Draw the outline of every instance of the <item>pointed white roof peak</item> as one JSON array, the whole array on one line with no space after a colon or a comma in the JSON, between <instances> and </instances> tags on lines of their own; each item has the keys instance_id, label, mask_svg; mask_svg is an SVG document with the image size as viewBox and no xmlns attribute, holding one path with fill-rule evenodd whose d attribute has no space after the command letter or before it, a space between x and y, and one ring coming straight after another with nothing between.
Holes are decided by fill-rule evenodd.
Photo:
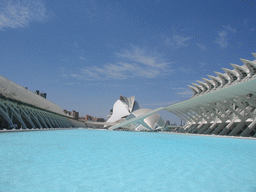
<instances>
[{"instance_id":1,"label":"pointed white roof peak","mask_svg":"<svg viewBox=\"0 0 256 192\"><path fill-rule=\"evenodd\" d=\"M209 90L213 89L215 85L215 84L212 80L204 78L202 78L206 83L208 86Z\"/></svg>"},{"instance_id":2,"label":"pointed white roof peak","mask_svg":"<svg viewBox=\"0 0 256 192\"><path fill-rule=\"evenodd\" d=\"M198 92L196 88L190 85L187 85L194 93L193 97L194 96L198 93Z\"/></svg>"},{"instance_id":3,"label":"pointed white roof peak","mask_svg":"<svg viewBox=\"0 0 256 192\"><path fill-rule=\"evenodd\" d=\"M133 96L128 98L121 95L120 96L120 100L122 101L128 106L129 112L133 112L132 111L134 104L135 100L135 96Z\"/></svg>"},{"instance_id":4,"label":"pointed white roof peak","mask_svg":"<svg viewBox=\"0 0 256 192\"><path fill-rule=\"evenodd\" d=\"M195 83L192 83L192 85L194 85L197 89L199 94L204 91L203 87Z\"/></svg>"},{"instance_id":5,"label":"pointed white roof peak","mask_svg":"<svg viewBox=\"0 0 256 192\"><path fill-rule=\"evenodd\" d=\"M215 77L210 75L207 76L211 79L212 79L213 83L214 81L215 87L215 88L219 87L221 85L222 81L219 77Z\"/></svg>"},{"instance_id":6,"label":"pointed white roof peak","mask_svg":"<svg viewBox=\"0 0 256 192\"><path fill-rule=\"evenodd\" d=\"M236 69L232 70L226 68L222 68L230 78L231 83L235 81L239 78L239 73L235 70Z\"/></svg>"},{"instance_id":7,"label":"pointed white roof peak","mask_svg":"<svg viewBox=\"0 0 256 192\"><path fill-rule=\"evenodd\" d=\"M197 80L197 81L201 86L203 89L203 91L207 91L209 88L207 84L207 83Z\"/></svg>"}]
</instances>

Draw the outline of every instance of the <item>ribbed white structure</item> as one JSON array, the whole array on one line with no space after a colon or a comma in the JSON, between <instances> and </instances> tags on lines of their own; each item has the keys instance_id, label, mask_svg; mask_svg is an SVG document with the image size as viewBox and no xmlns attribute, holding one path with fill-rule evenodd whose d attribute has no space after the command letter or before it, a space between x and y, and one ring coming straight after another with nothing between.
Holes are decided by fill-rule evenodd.
<instances>
[{"instance_id":1,"label":"ribbed white structure","mask_svg":"<svg viewBox=\"0 0 256 192\"><path fill-rule=\"evenodd\" d=\"M53 112L58 114L65 115L63 111L59 106L44 98L19 85L12 81L0 75L0 94L2 94L5 98L23 102L24 103L49 111Z\"/></svg>"},{"instance_id":2,"label":"ribbed white structure","mask_svg":"<svg viewBox=\"0 0 256 192\"><path fill-rule=\"evenodd\" d=\"M107 121L107 123L114 123L119 125L114 125L109 128L109 130L114 130L119 128L122 127L123 129L135 131L154 131L158 129L164 129L165 127L165 121L161 118L159 114L155 113L153 113L145 118L134 121L131 123L125 124L131 120L135 120L137 116L138 117L143 116L143 114L151 113L151 109L140 108L138 103L135 100L135 96L130 97L128 98L120 95L120 99L116 101L113 107L113 112L111 116ZM105 127L109 126L106 123Z\"/></svg>"},{"instance_id":3,"label":"ribbed white structure","mask_svg":"<svg viewBox=\"0 0 256 192\"><path fill-rule=\"evenodd\" d=\"M201 134L228 135L233 136L256 137L256 60L252 61L242 59L240 60L245 64L241 66L234 64L230 65L235 68L231 70L229 69L223 68L225 73L214 72L218 76L212 76L208 75L209 79L203 78L203 81L197 81L198 84L192 83L193 86L188 85L195 94L189 99L169 106L157 108L157 109L139 115L113 126L109 129L115 129L124 126L128 126L131 124L142 122L150 116L158 111L165 110L175 114L186 122L185 126L169 126L178 132ZM255 52L252 56L256 57Z\"/></svg>"},{"instance_id":4,"label":"ribbed white structure","mask_svg":"<svg viewBox=\"0 0 256 192\"><path fill-rule=\"evenodd\" d=\"M256 71L256 59L255 61L251 61L243 59L239 59L245 64L241 66L235 64L231 64L231 65L234 69L231 70L226 68L222 68L225 73L215 72L216 76L216 77L208 75L209 79L201 78L205 81L204 82L200 81L196 81L198 82L198 84L192 83L193 86L188 85L188 86L194 93L193 97L204 95L204 94L228 87L236 84L245 82L250 80L255 77ZM256 56L255 54L252 55Z\"/></svg>"},{"instance_id":5,"label":"ribbed white structure","mask_svg":"<svg viewBox=\"0 0 256 192\"><path fill-rule=\"evenodd\" d=\"M63 111L59 106L40 96L2 76L0 76L0 128L13 128L17 126L19 128L51 128L80 127L84 127L85 125L84 123L74 120L70 118L66 117Z\"/></svg>"},{"instance_id":6,"label":"ribbed white structure","mask_svg":"<svg viewBox=\"0 0 256 192\"><path fill-rule=\"evenodd\" d=\"M106 121L109 122L115 122L121 120L121 118L127 117L131 112L140 108L137 102L136 100L135 102L135 96L133 96L128 98L123 96L120 96L120 99L115 102L113 106L113 110L112 114L108 120Z\"/></svg>"},{"instance_id":7,"label":"ribbed white structure","mask_svg":"<svg viewBox=\"0 0 256 192\"><path fill-rule=\"evenodd\" d=\"M222 68L225 73L215 72L216 76L207 76L211 79L202 78L204 81L197 81L198 84L192 83L193 86L188 85L194 93L191 99L165 107L165 110L177 115L186 122L186 125L179 129L180 132L184 132L202 134L213 134L220 135L256 137L256 60L252 61L241 59L244 65L240 66L235 64L230 65L235 69ZM253 52L254 57L256 56Z\"/></svg>"}]
</instances>

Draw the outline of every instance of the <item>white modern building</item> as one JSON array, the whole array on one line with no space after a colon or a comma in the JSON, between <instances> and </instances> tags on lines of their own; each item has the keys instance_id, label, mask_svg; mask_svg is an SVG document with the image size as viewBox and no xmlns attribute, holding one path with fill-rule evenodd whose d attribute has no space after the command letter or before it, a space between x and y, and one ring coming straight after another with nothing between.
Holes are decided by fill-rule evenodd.
<instances>
[{"instance_id":1,"label":"white modern building","mask_svg":"<svg viewBox=\"0 0 256 192\"><path fill-rule=\"evenodd\" d=\"M122 96L120 96L119 100L117 100L114 104L110 118L107 121L107 123L117 124L123 122L125 122L131 119L133 119L151 111L150 109L144 109L146 108L141 109L137 101L135 101L135 96L129 97L129 98ZM146 118L139 121L134 122L121 127L113 127L113 126L108 129L113 130L121 128L126 130L135 131L155 131L159 129L163 129L165 126L165 121L161 118L159 114L155 113ZM104 126L109 128L109 125Z\"/></svg>"},{"instance_id":2,"label":"white modern building","mask_svg":"<svg viewBox=\"0 0 256 192\"><path fill-rule=\"evenodd\" d=\"M66 116L63 111L59 106L55 104L43 97L37 94L30 91L24 87L21 86L2 76L0 76L0 128L12 128L16 127L21 128L52 128L59 127L57 128L76 127L83 127L86 125L82 122L78 121Z\"/></svg>"},{"instance_id":3,"label":"white modern building","mask_svg":"<svg viewBox=\"0 0 256 192\"><path fill-rule=\"evenodd\" d=\"M195 94L190 99L165 107L161 107L127 120L109 128L114 129L134 123L143 121L153 114L159 111L164 110L168 111L178 116L186 122L185 126L179 127L177 131L184 133L207 134L222 135L235 136L256 137L256 60L252 61L241 59L244 65L231 64L232 69L223 68L224 73L216 72L214 73L218 76L212 76L208 75L209 79L205 78L192 84L194 86L189 86ZM254 57L256 57L256 53L252 53Z\"/></svg>"},{"instance_id":4,"label":"white modern building","mask_svg":"<svg viewBox=\"0 0 256 192\"><path fill-rule=\"evenodd\" d=\"M118 100L114 103L113 108L111 111L111 113L112 113L110 117L107 121L108 122L114 122L119 121L123 118L127 117L130 113L140 108L140 107L137 101L135 101L135 96L129 97L129 98L122 96L120 96L119 100Z\"/></svg>"}]
</instances>

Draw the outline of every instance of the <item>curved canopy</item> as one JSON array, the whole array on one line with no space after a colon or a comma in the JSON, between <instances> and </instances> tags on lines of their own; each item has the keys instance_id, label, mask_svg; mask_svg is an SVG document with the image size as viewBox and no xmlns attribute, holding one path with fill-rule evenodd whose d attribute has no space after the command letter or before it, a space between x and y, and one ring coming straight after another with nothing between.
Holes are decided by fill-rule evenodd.
<instances>
[{"instance_id":1,"label":"curved canopy","mask_svg":"<svg viewBox=\"0 0 256 192\"><path fill-rule=\"evenodd\" d=\"M65 115L63 111L59 106L52 102L38 95L27 89L4 77L0 75L0 94L6 98L9 99L19 101L26 104L46 110L52 112L63 115Z\"/></svg>"}]
</instances>

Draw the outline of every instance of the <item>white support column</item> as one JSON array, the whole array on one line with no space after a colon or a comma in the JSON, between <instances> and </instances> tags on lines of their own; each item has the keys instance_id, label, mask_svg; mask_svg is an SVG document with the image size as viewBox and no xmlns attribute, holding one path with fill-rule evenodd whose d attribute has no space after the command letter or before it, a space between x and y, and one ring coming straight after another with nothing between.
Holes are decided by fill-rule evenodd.
<instances>
[{"instance_id":1,"label":"white support column","mask_svg":"<svg viewBox=\"0 0 256 192\"><path fill-rule=\"evenodd\" d=\"M218 134L221 135L226 135L230 130L231 129L232 129L233 124L234 126L235 120L236 120L240 118L240 122L245 122L246 118L246 117L241 114L241 113L237 111L238 109L243 110L249 113L251 113L247 110L246 110L244 106L238 101L234 101L234 100L232 101L228 100L229 103L232 103L230 108L228 108L232 111L233 110L233 112L239 117L234 117L230 123ZM233 105L233 104L239 108L236 110L233 109Z\"/></svg>"},{"instance_id":2,"label":"white support column","mask_svg":"<svg viewBox=\"0 0 256 192\"><path fill-rule=\"evenodd\" d=\"M237 134L243 127L246 123L243 121L241 122L233 129L229 135L230 136L237 136Z\"/></svg>"},{"instance_id":3,"label":"white support column","mask_svg":"<svg viewBox=\"0 0 256 192\"><path fill-rule=\"evenodd\" d=\"M65 125L65 123L62 118L63 117L58 117L57 119L62 127L64 128L68 127Z\"/></svg>"},{"instance_id":4,"label":"white support column","mask_svg":"<svg viewBox=\"0 0 256 192\"><path fill-rule=\"evenodd\" d=\"M205 112L203 108L198 107L198 109L194 108L193 109L189 109L189 110L193 110L197 115L198 113L198 118L201 118L201 122L198 127L195 128L191 131L194 132L196 131L198 135L199 134L203 131L210 126L210 122L209 124L210 119L208 119L206 114L203 112Z\"/></svg>"},{"instance_id":5,"label":"white support column","mask_svg":"<svg viewBox=\"0 0 256 192\"><path fill-rule=\"evenodd\" d=\"M57 117L57 119L60 125L64 128L68 127L67 126L65 122L62 117Z\"/></svg>"},{"instance_id":6,"label":"white support column","mask_svg":"<svg viewBox=\"0 0 256 192\"><path fill-rule=\"evenodd\" d=\"M236 101L234 101L240 109L244 110L244 113L246 113L252 118L256 117L255 116L252 112L245 108L248 107L243 104L242 103L243 99L241 98Z\"/></svg>"},{"instance_id":7,"label":"white support column","mask_svg":"<svg viewBox=\"0 0 256 192\"><path fill-rule=\"evenodd\" d=\"M6 113L0 106L0 113L8 123L9 125L13 126L13 123L11 119L8 114L9 113Z\"/></svg>"},{"instance_id":8,"label":"white support column","mask_svg":"<svg viewBox=\"0 0 256 192\"><path fill-rule=\"evenodd\" d=\"M249 103L251 106L256 107L255 99L256 101L255 93L253 93L250 98L246 98L246 96L238 96L241 98L245 101Z\"/></svg>"},{"instance_id":9,"label":"white support column","mask_svg":"<svg viewBox=\"0 0 256 192\"><path fill-rule=\"evenodd\" d=\"M200 106L201 110L203 114L202 114L205 118L205 119L209 124L210 122L215 120L215 117L212 116L212 112L213 114L214 110L208 106L202 105L204 106Z\"/></svg>"},{"instance_id":10,"label":"white support column","mask_svg":"<svg viewBox=\"0 0 256 192\"><path fill-rule=\"evenodd\" d=\"M41 112L37 111L32 111L32 114L33 112L36 116L37 118L38 116L38 120L39 118L41 122L44 126L44 128L48 128L50 126L46 124L48 123L46 123L44 118L42 116Z\"/></svg>"},{"instance_id":11,"label":"white support column","mask_svg":"<svg viewBox=\"0 0 256 192\"><path fill-rule=\"evenodd\" d=\"M222 130L224 126L225 128L225 122L224 122L220 124L216 127L216 128L212 133L212 134L216 134L215 135L219 133L221 129Z\"/></svg>"},{"instance_id":12,"label":"white support column","mask_svg":"<svg viewBox=\"0 0 256 192\"><path fill-rule=\"evenodd\" d=\"M47 116L52 123L53 127L51 128L55 128L57 125L57 127L61 127L57 121L56 122L55 118L48 114L47 115Z\"/></svg>"},{"instance_id":13,"label":"white support column","mask_svg":"<svg viewBox=\"0 0 256 192\"><path fill-rule=\"evenodd\" d=\"M255 128L256 124L256 119L241 133L240 137L241 136L248 137L251 131Z\"/></svg>"},{"instance_id":14,"label":"white support column","mask_svg":"<svg viewBox=\"0 0 256 192\"><path fill-rule=\"evenodd\" d=\"M60 128L61 126L57 120L56 119L56 118L49 114L47 114L48 117L51 122L52 122L53 128L57 128L56 127Z\"/></svg>"},{"instance_id":15,"label":"white support column","mask_svg":"<svg viewBox=\"0 0 256 192\"><path fill-rule=\"evenodd\" d=\"M217 120L207 129L206 130L204 133L205 134L210 134L212 131L216 126L218 122L218 120Z\"/></svg>"},{"instance_id":16,"label":"white support column","mask_svg":"<svg viewBox=\"0 0 256 192\"><path fill-rule=\"evenodd\" d=\"M24 108L24 109L27 113L31 115L31 118L33 118L39 127L39 128L43 128L42 124L40 122L33 112L32 108L31 110L30 108L29 110Z\"/></svg>"},{"instance_id":17,"label":"white support column","mask_svg":"<svg viewBox=\"0 0 256 192\"><path fill-rule=\"evenodd\" d=\"M28 128L27 127L20 115L19 115L11 105L7 103L8 107L10 108L14 115L24 128Z\"/></svg>"},{"instance_id":18,"label":"white support column","mask_svg":"<svg viewBox=\"0 0 256 192\"><path fill-rule=\"evenodd\" d=\"M214 117L216 118L213 124L212 125L211 124L209 128L205 130L204 134L210 134L213 130L214 129L215 129L217 124L220 123L220 124L226 121L222 116L222 115L217 112L219 111L220 113L224 113L223 110L220 105L216 105L212 103L213 104L209 104L209 109L211 109L211 113L212 111ZM220 121L222 122L219 122Z\"/></svg>"},{"instance_id":19,"label":"white support column","mask_svg":"<svg viewBox=\"0 0 256 192\"><path fill-rule=\"evenodd\" d=\"M184 132L190 132L191 128L192 130L193 128L196 124L191 123L189 124L187 123L184 128Z\"/></svg>"},{"instance_id":20,"label":"white support column","mask_svg":"<svg viewBox=\"0 0 256 192\"><path fill-rule=\"evenodd\" d=\"M206 123L198 132L198 134L202 134L212 125L210 123Z\"/></svg>"},{"instance_id":21,"label":"white support column","mask_svg":"<svg viewBox=\"0 0 256 192\"><path fill-rule=\"evenodd\" d=\"M240 119L242 120L240 121L245 121L245 117L244 117L239 113L241 112L236 111L238 110L233 109L233 102L227 100L226 102L228 103L223 103L222 101L222 105L223 105L232 112ZM228 105L229 104L231 105Z\"/></svg>"},{"instance_id":22,"label":"white support column","mask_svg":"<svg viewBox=\"0 0 256 192\"><path fill-rule=\"evenodd\" d=\"M217 110L222 114L219 114L219 117L223 119L222 120L223 122L228 120L230 117L223 108L223 106L219 103L218 103L214 105L216 109ZM217 111L216 114L218 114ZM222 117L223 116L225 117Z\"/></svg>"},{"instance_id":23,"label":"white support column","mask_svg":"<svg viewBox=\"0 0 256 192\"><path fill-rule=\"evenodd\" d=\"M199 129L201 129L205 124L206 123L202 122L198 125L200 126L195 127L192 131L192 133L196 133L195 132L198 134Z\"/></svg>"},{"instance_id":24,"label":"white support column","mask_svg":"<svg viewBox=\"0 0 256 192\"><path fill-rule=\"evenodd\" d=\"M44 118L48 125L49 125L48 128L52 128L53 126L49 120L45 113L41 113L43 118Z\"/></svg>"},{"instance_id":25,"label":"white support column","mask_svg":"<svg viewBox=\"0 0 256 192\"><path fill-rule=\"evenodd\" d=\"M29 116L22 108L19 108L15 106L14 107L17 111L20 110L20 116L23 112L25 119L26 117L26 119L30 124L32 128L36 128L35 124L33 122Z\"/></svg>"},{"instance_id":26,"label":"white support column","mask_svg":"<svg viewBox=\"0 0 256 192\"><path fill-rule=\"evenodd\" d=\"M235 121L237 118L234 118L223 130L218 134L221 135L226 135L229 130L230 132L231 127L234 125Z\"/></svg>"},{"instance_id":27,"label":"white support column","mask_svg":"<svg viewBox=\"0 0 256 192\"><path fill-rule=\"evenodd\" d=\"M185 108L185 112L189 115L190 115L190 118L191 116L193 120L198 123L199 122L201 121L202 123L202 117L199 112L198 114L194 109L190 108L186 109Z\"/></svg>"}]
</instances>

